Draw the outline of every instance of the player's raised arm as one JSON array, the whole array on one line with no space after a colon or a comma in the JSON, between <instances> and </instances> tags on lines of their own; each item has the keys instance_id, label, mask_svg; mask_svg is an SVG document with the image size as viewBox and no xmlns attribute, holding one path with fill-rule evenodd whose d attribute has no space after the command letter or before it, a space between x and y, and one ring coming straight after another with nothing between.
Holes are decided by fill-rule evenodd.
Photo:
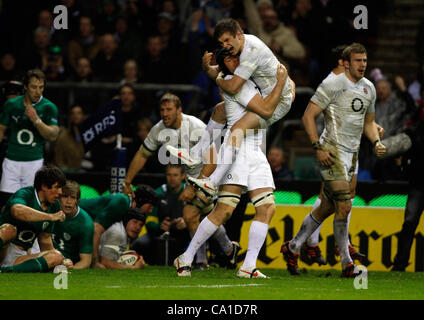
<instances>
[{"instance_id":1,"label":"player's raised arm","mask_svg":"<svg viewBox=\"0 0 424 320\"><path fill-rule=\"evenodd\" d=\"M258 93L251 99L247 105L247 109L257 114L266 119L269 119L273 114L277 105L279 104L281 94L286 82L288 75L287 70L284 66L280 64L277 69L276 78L277 76L277 82L274 88L270 94L264 99Z\"/></svg>"},{"instance_id":2,"label":"player's raised arm","mask_svg":"<svg viewBox=\"0 0 424 320\"><path fill-rule=\"evenodd\" d=\"M241 89L246 80L236 75L235 75L230 79L225 80L223 79L223 75L221 72L216 79L216 84L226 92L232 95L237 94Z\"/></svg>"},{"instance_id":3,"label":"player's raised arm","mask_svg":"<svg viewBox=\"0 0 424 320\"><path fill-rule=\"evenodd\" d=\"M205 52L202 58L202 67L203 69L212 80L216 80L217 77L220 71L219 66L217 65L211 66L211 64L213 53L206 51Z\"/></svg>"},{"instance_id":4,"label":"player's raised arm","mask_svg":"<svg viewBox=\"0 0 424 320\"><path fill-rule=\"evenodd\" d=\"M11 208L11 213L13 217L19 220L27 222L53 221L57 221L61 222L65 220L65 215L62 210L54 214L50 214L42 212L22 204L14 204Z\"/></svg>"}]
</instances>

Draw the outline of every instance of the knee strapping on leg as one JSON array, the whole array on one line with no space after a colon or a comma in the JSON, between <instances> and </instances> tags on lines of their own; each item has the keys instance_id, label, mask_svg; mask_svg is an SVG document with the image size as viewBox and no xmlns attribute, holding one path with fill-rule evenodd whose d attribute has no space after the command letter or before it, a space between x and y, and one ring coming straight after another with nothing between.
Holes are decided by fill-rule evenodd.
<instances>
[{"instance_id":1,"label":"knee strapping on leg","mask_svg":"<svg viewBox=\"0 0 424 320\"><path fill-rule=\"evenodd\" d=\"M323 192L324 190L323 194L327 197L327 199L338 202L346 201L351 199L351 194L349 189L344 190L332 191L329 187L325 186Z\"/></svg>"},{"instance_id":2,"label":"knee strapping on leg","mask_svg":"<svg viewBox=\"0 0 424 320\"><path fill-rule=\"evenodd\" d=\"M193 199L191 203L191 205L195 206L200 212L202 215L207 214L211 212L214 206L213 203L213 201L207 200L206 201L201 198L205 196L202 190L197 190Z\"/></svg>"},{"instance_id":3,"label":"knee strapping on leg","mask_svg":"<svg viewBox=\"0 0 424 320\"><path fill-rule=\"evenodd\" d=\"M240 196L241 195L230 192L224 191L220 191L218 194L218 202L221 203L225 204L234 208L237 206L240 201Z\"/></svg>"},{"instance_id":4,"label":"knee strapping on leg","mask_svg":"<svg viewBox=\"0 0 424 320\"><path fill-rule=\"evenodd\" d=\"M264 192L262 193L257 195L253 197L252 198L251 200L254 206L257 207L267 204L274 204L275 202L275 197L273 194L273 192Z\"/></svg>"}]
</instances>

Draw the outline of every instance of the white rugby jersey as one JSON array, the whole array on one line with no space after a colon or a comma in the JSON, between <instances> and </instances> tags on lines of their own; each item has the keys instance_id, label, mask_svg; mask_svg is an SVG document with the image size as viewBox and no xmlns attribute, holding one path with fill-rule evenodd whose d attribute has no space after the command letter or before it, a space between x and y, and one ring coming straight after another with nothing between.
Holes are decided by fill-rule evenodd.
<instances>
[{"instance_id":1,"label":"white rugby jersey","mask_svg":"<svg viewBox=\"0 0 424 320\"><path fill-rule=\"evenodd\" d=\"M276 76L277 68L280 63L268 46L254 35L245 34L245 41L243 49L240 55L240 64L235 70L234 74L246 80L251 78L257 86L258 86L263 97L268 96L274 88L277 81ZM291 94L290 86L288 86L283 89L282 95Z\"/></svg>"},{"instance_id":2,"label":"white rugby jersey","mask_svg":"<svg viewBox=\"0 0 424 320\"><path fill-rule=\"evenodd\" d=\"M248 80L243 84L241 90L237 94L233 95L228 94L224 92L223 96L225 101L225 105L227 124L228 130L239 120L247 113L246 107L250 101L256 94L260 94L260 92L256 86L252 81ZM262 134L260 130L257 134L249 135L246 138L246 143L257 145L260 145L262 142ZM225 80L231 79L234 76L230 75L225 76Z\"/></svg>"},{"instance_id":3,"label":"white rugby jersey","mask_svg":"<svg viewBox=\"0 0 424 320\"><path fill-rule=\"evenodd\" d=\"M365 114L375 112L375 107L376 93L375 88L371 81L363 77L359 81L355 83L348 79L344 72L338 75L327 77L319 86L311 100L313 102L323 109L325 121L325 129L321 135L320 139L337 146L348 152L358 152L364 124Z\"/></svg>"},{"instance_id":4,"label":"white rugby jersey","mask_svg":"<svg viewBox=\"0 0 424 320\"><path fill-rule=\"evenodd\" d=\"M143 143L144 147L151 152L159 151L158 155L160 163L165 164L167 163L160 160L166 161L169 159L166 155L165 145L170 145L174 147L181 147L187 149L192 148L200 139L207 126L199 119L190 115L182 114L182 121L179 129L168 128L164 125L162 120L153 126ZM202 164L186 171L189 176L197 176L203 166Z\"/></svg>"},{"instance_id":5,"label":"white rugby jersey","mask_svg":"<svg viewBox=\"0 0 424 320\"><path fill-rule=\"evenodd\" d=\"M104 257L113 261L117 261L122 253L126 251L129 244L129 240L124 226L122 221L115 223L111 226L102 234L100 239L99 254Z\"/></svg>"}]
</instances>

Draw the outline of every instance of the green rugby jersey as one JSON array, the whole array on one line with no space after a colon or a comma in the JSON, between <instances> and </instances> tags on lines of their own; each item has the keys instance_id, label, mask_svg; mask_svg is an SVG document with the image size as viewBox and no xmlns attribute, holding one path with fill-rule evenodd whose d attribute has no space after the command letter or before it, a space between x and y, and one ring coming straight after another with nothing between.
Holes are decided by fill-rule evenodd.
<instances>
[{"instance_id":1,"label":"green rugby jersey","mask_svg":"<svg viewBox=\"0 0 424 320\"><path fill-rule=\"evenodd\" d=\"M108 229L111 225L122 220L131 204L132 200L129 196L121 193L117 193L88 199L81 199L79 205L83 209L90 215L94 222L98 223L104 227L104 229Z\"/></svg>"},{"instance_id":2,"label":"green rugby jersey","mask_svg":"<svg viewBox=\"0 0 424 320\"><path fill-rule=\"evenodd\" d=\"M52 233L54 225L54 221L27 222L19 220L12 216L11 211L11 207L16 204L21 204L32 208L36 210L48 213L57 213L60 209L60 203L58 199L53 203L49 205L47 210L45 211L41 208L41 204L34 186L31 186L20 189L10 197L0 215L0 225L7 223L14 225L17 229L17 237L11 242L22 247L26 250L32 248L35 239L41 233Z\"/></svg>"},{"instance_id":3,"label":"green rugby jersey","mask_svg":"<svg viewBox=\"0 0 424 320\"><path fill-rule=\"evenodd\" d=\"M52 236L54 247L62 253L65 258L71 259L74 264L80 260L80 253L85 254L91 254L93 251L93 245L94 225L92 220L86 211L78 207L78 210L75 216L69 219L67 218L63 223L55 223Z\"/></svg>"},{"instance_id":4,"label":"green rugby jersey","mask_svg":"<svg viewBox=\"0 0 424 320\"><path fill-rule=\"evenodd\" d=\"M22 95L7 101L4 105L3 110L0 115L0 124L1 124L10 128L10 137L8 141L8 146L6 152L6 157L11 160L18 161L31 161L38 160L43 158L43 148L46 141L40 134L35 126L25 114L24 96ZM55 104L43 97L41 99L34 107L38 115L43 122L48 125L58 125L58 110Z\"/></svg>"}]
</instances>

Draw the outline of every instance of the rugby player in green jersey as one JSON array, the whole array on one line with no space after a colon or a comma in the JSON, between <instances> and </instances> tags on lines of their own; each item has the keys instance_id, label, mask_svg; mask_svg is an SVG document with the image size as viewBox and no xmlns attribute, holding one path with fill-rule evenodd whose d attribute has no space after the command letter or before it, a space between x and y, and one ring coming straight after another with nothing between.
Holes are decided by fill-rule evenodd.
<instances>
[{"instance_id":1,"label":"rugby player in green jersey","mask_svg":"<svg viewBox=\"0 0 424 320\"><path fill-rule=\"evenodd\" d=\"M65 220L65 215L60 209L60 203L58 199L62 192L62 187L66 181L64 173L57 168L45 166L40 169L35 173L34 186L26 187L19 190L11 196L0 214L0 272L44 272L58 265L63 263L63 257L61 253L54 249L51 237L51 235L55 222L59 223ZM29 254L36 238L38 241L41 252L36 254Z\"/></svg>"},{"instance_id":2,"label":"rugby player in green jersey","mask_svg":"<svg viewBox=\"0 0 424 320\"><path fill-rule=\"evenodd\" d=\"M46 83L46 78L43 72L38 69L28 70L24 79L25 94L9 100L5 103L2 111L0 114L0 141L3 139L6 129L10 128L10 136L8 140L8 145L2 167L2 175L0 183L0 206L3 206L9 197L19 189L33 184L35 172L43 166L43 149L46 141L55 141L59 133L58 120L58 110L55 104L42 96Z\"/></svg>"},{"instance_id":3,"label":"rugby player in green jersey","mask_svg":"<svg viewBox=\"0 0 424 320\"><path fill-rule=\"evenodd\" d=\"M93 249L93 244L94 224L87 212L80 208L78 204L81 196L81 192L79 184L74 181L68 180L62 190L62 194L60 197L61 208L67 217L64 222L55 224L52 235L54 247L59 250L67 261L68 268L79 269L90 268Z\"/></svg>"},{"instance_id":4,"label":"rugby player in green jersey","mask_svg":"<svg viewBox=\"0 0 424 320\"><path fill-rule=\"evenodd\" d=\"M96 268L105 268L99 261L99 253L98 255L101 235L110 227L115 223L122 221L127 211L131 207L137 207L142 209L142 211L148 213L152 211L153 207L158 201L158 197L152 188L146 185L139 185L136 190L134 198L121 193L107 195L89 199L81 199L78 205L90 215L94 222L93 252L92 261L92 266Z\"/></svg>"}]
</instances>

